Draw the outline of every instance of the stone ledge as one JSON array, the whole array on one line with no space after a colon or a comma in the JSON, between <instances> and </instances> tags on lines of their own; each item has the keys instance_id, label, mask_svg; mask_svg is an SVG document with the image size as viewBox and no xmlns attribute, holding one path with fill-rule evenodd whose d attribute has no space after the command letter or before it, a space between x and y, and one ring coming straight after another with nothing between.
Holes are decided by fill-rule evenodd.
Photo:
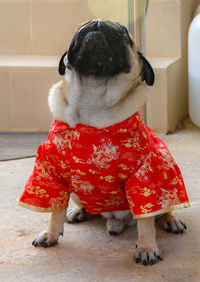
<instances>
[{"instance_id":1,"label":"stone ledge","mask_svg":"<svg viewBox=\"0 0 200 282\"><path fill-rule=\"evenodd\" d=\"M154 86L150 90L149 99L147 105L147 125L157 132L164 133L165 134L174 130L183 117L182 113L185 106L184 93L187 89L185 89L185 85L182 81L181 67L182 61L180 57L173 57L169 58L149 58L150 62L154 68L156 77ZM180 98L177 105L176 97L182 95L182 99Z\"/></svg>"},{"instance_id":2,"label":"stone ledge","mask_svg":"<svg viewBox=\"0 0 200 282\"><path fill-rule=\"evenodd\" d=\"M0 56L0 69L26 69L47 69L45 68L53 70L51 69L57 68L60 58L59 56Z\"/></svg>"}]
</instances>

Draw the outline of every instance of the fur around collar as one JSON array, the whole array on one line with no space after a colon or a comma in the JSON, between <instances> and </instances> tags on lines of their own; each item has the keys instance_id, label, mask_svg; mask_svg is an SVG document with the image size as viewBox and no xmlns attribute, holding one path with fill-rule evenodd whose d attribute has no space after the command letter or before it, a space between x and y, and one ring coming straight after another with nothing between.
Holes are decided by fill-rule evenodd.
<instances>
[{"instance_id":1,"label":"fur around collar","mask_svg":"<svg viewBox=\"0 0 200 282\"><path fill-rule=\"evenodd\" d=\"M50 111L55 118L66 123L71 127L75 127L77 123L78 124L82 124L98 128L102 128L110 126L123 121L127 119L137 112L140 111L146 102L147 98L148 88L145 84L142 83L137 86L134 90L130 89L128 93L124 98L114 105L110 107L106 108L106 107L100 109L96 108L91 108L88 106L87 110L88 114L82 120L76 110L78 110L75 104L70 104L69 101L68 91L70 92L73 90L66 90L66 86L64 81L60 81L54 85L50 90L48 99ZM76 86L73 91L79 91Z\"/></svg>"}]
</instances>

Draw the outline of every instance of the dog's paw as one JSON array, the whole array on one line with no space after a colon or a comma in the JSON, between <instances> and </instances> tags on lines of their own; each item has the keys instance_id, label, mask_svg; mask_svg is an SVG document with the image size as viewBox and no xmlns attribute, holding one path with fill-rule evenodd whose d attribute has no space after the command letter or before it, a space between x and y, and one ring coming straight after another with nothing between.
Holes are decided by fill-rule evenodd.
<instances>
[{"instance_id":1,"label":"dog's paw","mask_svg":"<svg viewBox=\"0 0 200 282\"><path fill-rule=\"evenodd\" d=\"M153 250L145 248L140 248L136 246L136 253L135 251L134 259L136 263L140 263L146 266L148 265L152 265L161 260L161 261L163 260L161 255L159 251L157 250Z\"/></svg>"},{"instance_id":2,"label":"dog's paw","mask_svg":"<svg viewBox=\"0 0 200 282\"><path fill-rule=\"evenodd\" d=\"M167 231L169 233L173 233L180 234L184 232L187 228L186 226L181 220L174 218L174 219L167 221L163 223L163 229Z\"/></svg>"},{"instance_id":3,"label":"dog's paw","mask_svg":"<svg viewBox=\"0 0 200 282\"><path fill-rule=\"evenodd\" d=\"M112 218L108 218L106 223L107 231L110 235L118 235L123 231L125 227L125 223L124 221L120 219L116 219L115 217L110 217Z\"/></svg>"},{"instance_id":4,"label":"dog's paw","mask_svg":"<svg viewBox=\"0 0 200 282\"><path fill-rule=\"evenodd\" d=\"M76 223L89 220L90 219L94 217L95 215L90 214L86 212L84 208L80 208L80 209L73 207L72 208L68 208L67 211L67 222L70 223Z\"/></svg>"},{"instance_id":5,"label":"dog's paw","mask_svg":"<svg viewBox=\"0 0 200 282\"><path fill-rule=\"evenodd\" d=\"M185 224L179 219L178 219L172 215L168 214L167 214L165 215L164 215L158 220L160 225L161 225L163 229L169 233L171 233L182 234L187 228Z\"/></svg>"},{"instance_id":6,"label":"dog's paw","mask_svg":"<svg viewBox=\"0 0 200 282\"><path fill-rule=\"evenodd\" d=\"M58 244L58 237L60 236L56 236L45 231L44 231L39 234L39 235L35 237L32 243L33 246L38 247L42 247L46 248L48 247L52 247ZM61 233L60 235L62 235Z\"/></svg>"}]
</instances>

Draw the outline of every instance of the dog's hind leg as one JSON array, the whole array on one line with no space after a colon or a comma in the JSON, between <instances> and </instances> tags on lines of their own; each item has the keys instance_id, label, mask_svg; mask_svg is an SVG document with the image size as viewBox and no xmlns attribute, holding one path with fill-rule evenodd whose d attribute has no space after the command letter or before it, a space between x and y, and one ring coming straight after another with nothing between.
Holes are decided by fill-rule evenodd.
<instances>
[{"instance_id":1,"label":"dog's hind leg","mask_svg":"<svg viewBox=\"0 0 200 282\"><path fill-rule=\"evenodd\" d=\"M70 201L69 206L67 209L67 222L70 223L75 223L79 222L86 221L94 217L96 215L94 215L87 213L81 203L79 198L76 194L72 193L71 193L70 197Z\"/></svg>"},{"instance_id":2,"label":"dog's hind leg","mask_svg":"<svg viewBox=\"0 0 200 282\"><path fill-rule=\"evenodd\" d=\"M127 210L128 211L121 211L102 213L103 214L101 215L107 219L106 225L107 229L107 232L111 235L118 235L123 232L124 228L127 226L132 226L136 224L136 220L133 219L131 212Z\"/></svg>"},{"instance_id":3,"label":"dog's hind leg","mask_svg":"<svg viewBox=\"0 0 200 282\"><path fill-rule=\"evenodd\" d=\"M166 231L169 233L174 233L179 234L184 232L187 228L185 224L179 219L172 215L172 213L170 212L157 217L156 220L161 227Z\"/></svg>"},{"instance_id":4,"label":"dog's hind leg","mask_svg":"<svg viewBox=\"0 0 200 282\"><path fill-rule=\"evenodd\" d=\"M43 248L51 247L57 245L58 241L60 235L63 235L64 229L64 223L66 219L66 210L63 210L58 212L54 212L51 214L51 218L50 223L48 229L42 232L37 236L35 238L32 243L35 247L45 247Z\"/></svg>"}]
</instances>

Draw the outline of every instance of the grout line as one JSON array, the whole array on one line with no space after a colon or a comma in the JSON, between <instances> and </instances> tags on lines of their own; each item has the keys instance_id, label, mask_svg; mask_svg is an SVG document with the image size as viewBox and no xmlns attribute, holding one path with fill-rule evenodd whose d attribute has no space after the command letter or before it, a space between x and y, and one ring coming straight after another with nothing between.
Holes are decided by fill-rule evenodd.
<instances>
[{"instance_id":1,"label":"grout line","mask_svg":"<svg viewBox=\"0 0 200 282\"><path fill-rule=\"evenodd\" d=\"M17 160L26 159L35 158L36 156L36 154L34 155L29 156L15 157L7 159L0 159L0 163L3 162L5 162Z\"/></svg>"}]
</instances>

